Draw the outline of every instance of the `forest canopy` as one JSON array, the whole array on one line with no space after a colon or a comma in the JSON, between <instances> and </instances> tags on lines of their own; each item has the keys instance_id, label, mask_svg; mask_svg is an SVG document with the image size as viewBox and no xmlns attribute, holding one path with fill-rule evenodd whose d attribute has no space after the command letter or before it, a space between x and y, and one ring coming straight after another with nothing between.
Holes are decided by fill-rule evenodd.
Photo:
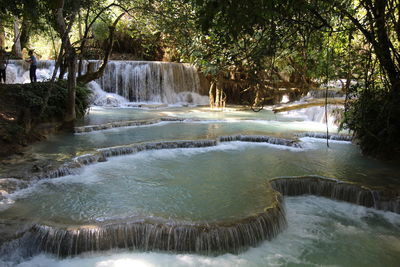
<instances>
[{"instance_id":1,"label":"forest canopy","mask_svg":"<svg viewBox=\"0 0 400 267\"><path fill-rule=\"evenodd\" d=\"M160 60L193 63L210 80L210 104L217 107L230 103L250 104L257 106L272 103L278 92L283 90L293 96L302 96L312 88L326 85L330 81L340 81L346 97L346 109L343 126L353 131L365 153L379 156L400 154L400 59L399 51L400 37L400 0L258 0L241 1L227 0L172 0L168 1L146 0L131 1L67 0L0 0L1 9L0 14L0 47L9 47L16 59L32 48L40 56L57 60L56 69L60 70L58 77L53 77L52 81L66 78L68 82L70 108L65 120L72 121L76 118L73 106L77 81L86 83L100 76L110 58L123 59ZM81 61L94 58L103 60L103 66L94 73L83 75Z\"/></svg>"}]
</instances>

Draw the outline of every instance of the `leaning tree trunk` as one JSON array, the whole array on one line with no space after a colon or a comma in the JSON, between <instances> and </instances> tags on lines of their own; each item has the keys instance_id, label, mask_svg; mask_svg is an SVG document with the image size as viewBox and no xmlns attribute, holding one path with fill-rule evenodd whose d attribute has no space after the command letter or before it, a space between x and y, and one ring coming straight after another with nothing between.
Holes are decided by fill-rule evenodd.
<instances>
[{"instance_id":1,"label":"leaning tree trunk","mask_svg":"<svg viewBox=\"0 0 400 267\"><path fill-rule=\"evenodd\" d=\"M29 20L28 19L26 14L29 14L30 10L27 10L30 8L26 5L24 5L23 9L24 13L21 25L20 41L21 49L26 48L29 43L30 33L31 28L31 24Z\"/></svg>"},{"instance_id":2,"label":"leaning tree trunk","mask_svg":"<svg viewBox=\"0 0 400 267\"><path fill-rule=\"evenodd\" d=\"M104 73L106 67L110 58L113 46L115 29L118 22L125 14L125 12L124 12L118 16L114 22L113 25L109 26L109 36L106 43L105 51L102 65L101 65L97 71L93 72L87 72L87 73L83 75L78 77L78 82L83 83L88 83L92 81L100 78Z\"/></svg>"},{"instance_id":3,"label":"leaning tree trunk","mask_svg":"<svg viewBox=\"0 0 400 267\"><path fill-rule=\"evenodd\" d=\"M14 31L14 40L13 38L14 43L12 47L12 52L18 57L22 58L21 46L20 39L20 35L19 22L17 18L15 17L14 16L14 21L13 25Z\"/></svg>"}]
</instances>

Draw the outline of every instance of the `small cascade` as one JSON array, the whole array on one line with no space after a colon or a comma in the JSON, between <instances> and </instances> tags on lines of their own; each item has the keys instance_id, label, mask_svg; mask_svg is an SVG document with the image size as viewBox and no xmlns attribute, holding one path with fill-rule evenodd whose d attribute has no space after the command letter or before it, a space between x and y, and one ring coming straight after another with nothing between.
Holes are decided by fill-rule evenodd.
<instances>
[{"instance_id":1,"label":"small cascade","mask_svg":"<svg viewBox=\"0 0 400 267\"><path fill-rule=\"evenodd\" d=\"M88 154L79 156L74 158L73 161L79 165L79 166L83 166L99 162L103 162L107 161L103 154L99 153L95 154Z\"/></svg>"},{"instance_id":2,"label":"small cascade","mask_svg":"<svg viewBox=\"0 0 400 267\"><path fill-rule=\"evenodd\" d=\"M347 141L351 142L352 140L352 136L348 135L338 134L328 134L328 138L329 140L342 141ZM327 139L327 134L325 133L311 132L308 132L297 135L300 137L308 137L322 139Z\"/></svg>"},{"instance_id":3,"label":"small cascade","mask_svg":"<svg viewBox=\"0 0 400 267\"><path fill-rule=\"evenodd\" d=\"M28 187L29 186L29 182L24 180L12 178L1 178L0 181L0 211L4 206L4 205L8 204L8 195L14 193L14 192Z\"/></svg>"},{"instance_id":4,"label":"small cascade","mask_svg":"<svg viewBox=\"0 0 400 267\"><path fill-rule=\"evenodd\" d=\"M161 118L159 119L138 120L130 121L119 121L108 123L103 124L91 125L79 127L75 127L74 130L75 133L85 133L89 132L105 130L110 129L122 127L143 126L155 124L165 121L168 122L178 122L186 120L182 118Z\"/></svg>"},{"instance_id":5,"label":"small cascade","mask_svg":"<svg viewBox=\"0 0 400 267\"><path fill-rule=\"evenodd\" d=\"M166 149L185 148L196 148L205 147L216 146L217 144L216 140L180 140L176 141L170 141L152 142L140 144L136 144L124 146L120 146L108 148L98 149L97 151L101 153L105 158L113 156L116 156L136 153L141 151L152 150Z\"/></svg>"},{"instance_id":6,"label":"small cascade","mask_svg":"<svg viewBox=\"0 0 400 267\"><path fill-rule=\"evenodd\" d=\"M91 103L96 106L113 107L118 107L127 105L128 101L128 100L121 96L113 93L108 93L102 90L100 86L97 82L93 81L87 84L87 85L90 90L91 88L92 93L91 98Z\"/></svg>"},{"instance_id":7,"label":"small cascade","mask_svg":"<svg viewBox=\"0 0 400 267\"><path fill-rule=\"evenodd\" d=\"M41 179L50 178L56 178L74 174L76 174L76 168L79 166L74 166L71 164L65 164L65 165L58 168L54 170L48 171L40 175L39 175L35 177Z\"/></svg>"},{"instance_id":8,"label":"small cascade","mask_svg":"<svg viewBox=\"0 0 400 267\"><path fill-rule=\"evenodd\" d=\"M74 128L75 133L84 133L96 131L104 130L122 127L135 126L142 126L154 124L159 123L163 120L160 119L152 119L148 120L144 120L124 121L120 121L102 124L77 127Z\"/></svg>"},{"instance_id":9,"label":"small cascade","mask_svg":"<svg viewBox=\"0 0 400 267\"><path fill-rule=\"evenodd\" d=\"M400 214L400 193L398 192L383 191L377 190L373 190L372 192L375 204L374 207L375 208L379 210L390 211Z\"/></svg>"},{"instance_id":10,"label":"small cascade","mask_svg":"<svg viewBox=\"0 0 400 267\"><path fill-rule=\"evenodd\" d=\"M306 98L325 98L326 96L329 98L331 98L344 97L344 93L340 91L329 89L331 90L327 90L321 89L323 90L310 90L307 94Z\"/></svg>"},{"instance_id":11,"label":"small cascade","mask_svg":"<svg viewBox=\"0 0 400 267\"><path fill-rule=\"evenodd\" d=\"M274 193L274 200L263 212L236 220L216 222L189 222L169 221L158 218L146 218L112 222L74 227L65 227L54 225L46 225L36 224L22 237L19 243L28 250L27 255L33 255L43 252L52 253L60 257L65 257L87 252L107 250L117 248L135 249L145 251L160 251L198 253L215 255L228 252L237 253L264 240L271 240L286 227L285 213L282 204L282 199L280 193Z\"/></svg>"},{"instance_id":12,"label":"small cascade","mask_svg":"<svg viewBox=\"0 0 400 267\"><path fill-rule=\"evenodd\" d=\"M400 192L390 192L369 188L366 186L362 185L319 176L300 176L298 177L282 177L276 178L270 181L272 188L278 191L282 194L286 196L313 195L325 197L336 200L344 201L350 203L382 210L400 213Z\"/></svg>"},{"instance_id":13,"label":"small cascade","mask_svg":"<svg viewBox=\"0 0 400 267\"><path fill-rule=\"evenodd\" d=\"M237 135L235 136L222 136L214 140L210 139L198 140L182 140L170 141L150 142L133 144L97 149L96 153L83 155L73 158L71 162L67 162L60 167L53 170L47 171L32 177L33 180L38 180L48 178L55 178L78 173L80 167L94 163L107 161L107 158L115 156L127 155L149 150L171 149L182 148L190 148L213 147L218 145L218 142L230 142L234 141L251 142L262 142L291 147L301 148L300 144L296 142L298 141L266 136Z\"/></svg>"},{"instance_id":14,"label":"small cascade","mask_svg":"<svg viewBox=\"0 0 400 267\"><path fill-rule=\"evenodd\" d=\"M297 141L293 140L286 139L273 137L269 136L251 135L237 135L233 136L223 136L219 137L219 141L222 142L242 141L243 142L259 142L268 143L276 145L288 146L290 147L301 148L301 146Z\"/></svg>"},{"instance_id":15,"label":"small cascade","mask_svg":"<svg viewBox=\"0 0 400 267\"><path fill-rule=\"evenodd\" d=\"M306 119L306 120L321 123L326 123L326 116L325 107L323 106L311 106L313 107L302 108L294 110L289 111L288 110L286 114L290 116L298 117ZM340 116L340 110L343 110L343 106L337 105L328 105L327 110L327 116L328 124L331 128L339 124Z\"/></svg>"}]
</instances>

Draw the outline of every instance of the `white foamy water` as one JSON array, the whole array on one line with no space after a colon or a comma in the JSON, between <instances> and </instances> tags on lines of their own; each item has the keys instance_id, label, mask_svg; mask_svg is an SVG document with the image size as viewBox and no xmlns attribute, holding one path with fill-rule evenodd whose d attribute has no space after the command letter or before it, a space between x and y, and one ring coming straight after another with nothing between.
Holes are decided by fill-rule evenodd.
<instances>
[{"instance_id":1,"label":"white foamy water","mask_svg":"<svg viewBox=\"0 0 400 267\"><path fill-rule=\"evenodd\" d=\"M57 259L50 255L41 254L29 259L21 259L15 258L13 262L3 262L4 266L77 267L94 267L157 266L287 266L297 265L308 266L397 266L400 259L400 216L389 212L381 212L358 206L317 197L287 197L286 202L288 228L274 240L262 242L259 246L251 248L240 254L226 254L218 256L210 256L190 254L179 254L118 250L86 254L71 258L63 259Z\"/></svg>"},{"instance_id":2,"label":"white foamy water","mask_svg":"<svg viewBox=\"0 0 400 267\"><path fill-rule=\"evenodd\" d=\"M326 122L326 116L325 107L315 106L316 107L301 108L303 109L294 110L290 111L282 112L282 115L290 117L295 117L314 122L321 124L325 124ZM328 105L327 114L328 112L327 119L329 128L333 129L337 129L337 118L335 114L332 112L336 109L343 109L343 107L335 105Z\"/></svg>"},{"instance_id":3,"label":"white foamy water","mask_svg":"<svg viewBox=\"0 0 400 267\"><path fill-rule=\"evenodd\" d=\"M117 94L112 93L108 93L102 90L100 86L97 82L93 81L86 86L91 89L93 93L91 97L91 101L95 106L114 107L118 107L125 106L129 103L127 99Z\"/></svg>"},{"instance_id":4,"label":"white foamy water","mask_svg":"<svg viewBox=\"0 0 400 267\"><path fill-rule=\"evenodd\" d=\"M199 94L201 90L200 80L196 68L187 64L160 62L132 61L110 61L107 67L104 75L100 78L98 82L105 91L118 94L132 102L150 102L170 104L175 104L181 102L197 104L193 102L198 99L193 98L191 93L195 93Z\"/></svg>"}]
</instances>

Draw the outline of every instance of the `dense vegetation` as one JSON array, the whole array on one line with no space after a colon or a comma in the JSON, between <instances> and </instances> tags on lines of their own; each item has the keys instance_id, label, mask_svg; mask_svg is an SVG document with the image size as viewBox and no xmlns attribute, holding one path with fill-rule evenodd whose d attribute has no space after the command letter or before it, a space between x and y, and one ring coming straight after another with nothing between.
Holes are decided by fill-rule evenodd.
<instances>
[{"instance_id":1,"label":"dense vegetation","mask_svg":"<svg viewBox=\"0 0 400 267\"><path fill-rule=\"evenodd\" d=\"M86 58L102 58L106 66L114 46L119 58L189 62L197 65L210 81L210 104L217 107L230 103L251 103L255 106L271 103L284 92L294 97L302 96L311 88L339 80L348 99L343 127L353 130L364 152L373 155L395 156L400 154L399 136L400 64L400 0L268 0L233 1L229 0L171 0L167 1L125 0L104 1L96 0L36 0L0 0L1 9L0 45L7 41L16 55L21 54L21 48L37 47L37 51L57 60L57 67L61 70L58 78L62 80L68 68L68 106L65 121L72 121L76 118L74 104L76 81L87 82L101 75L104 68L90 75L82 75L80 62Z\"/></svg>"},{"instance_id":2,"label":"dense vegetation","mask_svg":"<svg viewBox=\"0 0 400 267\"><path fill-rule=\"evenodd\" d=\"M0 137L0 154L7 154L11 152L17 152L21 146L24 146L33 141L41 140L46 134L60 130L63 126L63 118L66 112L67 107L65 99L68 93L65 82L61 81L56 83L46 82L41 83L0 85ZM84 86L77 86L76 94L77 93L75 109L78 116L83 117L89 106L89 102L91 91Z\"/></svg>"}]
</instances>

